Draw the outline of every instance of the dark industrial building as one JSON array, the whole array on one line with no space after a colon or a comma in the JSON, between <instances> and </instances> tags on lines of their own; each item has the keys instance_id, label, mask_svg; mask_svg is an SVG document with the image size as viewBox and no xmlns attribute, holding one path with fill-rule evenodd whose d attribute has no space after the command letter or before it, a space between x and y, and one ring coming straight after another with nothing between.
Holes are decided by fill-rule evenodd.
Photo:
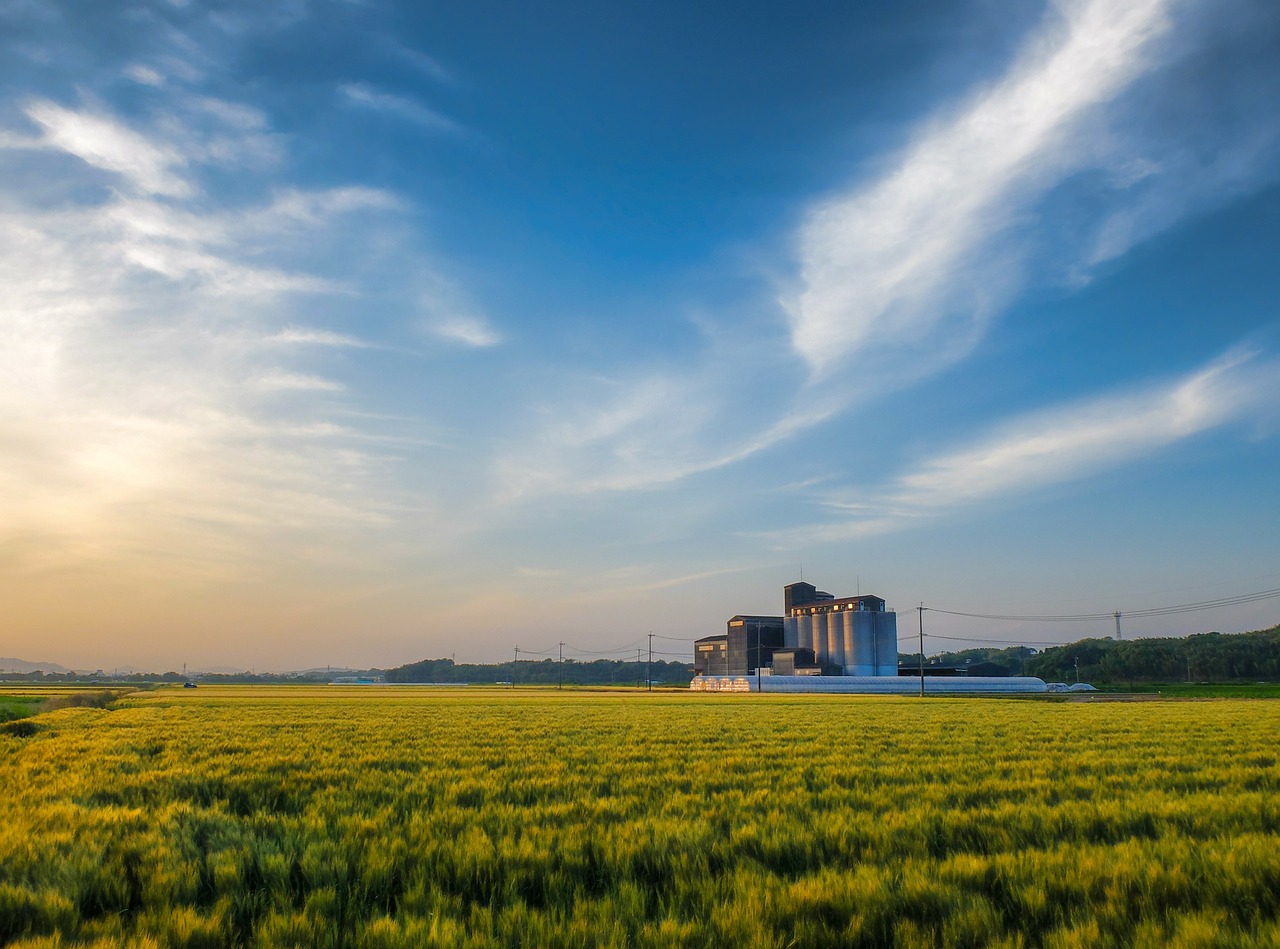
<instances>
[{"instance_id":1,"label":"dark industrial building","mask_svg":"<svg viewBox=\"0 0 1280 949\"><path fill-rule=\"evenodd\" d=\"M772 674L777 675L820 675L823 671L821 666L817 664L816 658L812 650L807 648L782 648L775 651L773 655Z\"/></svg>"},{"instance_id":2,"label":"dark industrial building","mask_svg":"<svg viewBox=\"0 0 1280 949\"><path fill-rule=\"evenodd\" d=\"M694 642L694 675L728 675L727 635L708 636Z\"/></svg>"},{"instance_id":3,"label":"dark industrial building","mask_svg":"<svg viewBox=\"0 0 1280 949\"><path fill-rule=\"evenodd\" d=\"M775 649L783 647L784 643L783 617L739 615L731 618L727 625L727 661L730 675L746 675L755 673L757 668L771 666Z\"/></svg>"}]
</instances>

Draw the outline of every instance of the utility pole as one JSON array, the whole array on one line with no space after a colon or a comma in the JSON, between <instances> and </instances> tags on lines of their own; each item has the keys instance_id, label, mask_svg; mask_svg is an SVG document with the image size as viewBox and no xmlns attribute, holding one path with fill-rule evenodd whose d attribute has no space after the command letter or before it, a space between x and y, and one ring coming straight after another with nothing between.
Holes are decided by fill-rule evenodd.
<instances>
[{"instance_id":1,"label":"utility pole","mask_svg":"<svg viewBox=\"0 0 1280 949\"><path fill-rule=\"evenodd\" d=\"M1079 664L1079 660L1078 655L1074 657L1075 671L1075 678L1076 684L1080 682Z\"/></svg>"},{"instance_id":2,"label":"utility pole","mask_svg":"<svg viewBox=\"0 0 1280 949\"><path fill-rule=\"evenodd\" d=\"M648 636L648 662L646 668L646 678L648 691L652 693L652 676L653 634L650 630Z\"/></svg>"},{"instance_id":3,"label":"utility pole","mask_svg":"<svg viewBox=\"0 0 1280 949\"><path fill-rule=\"evenodd\" d=\"M924 680L924 655L923 632L923 613L924 609L922 601L918 608L919 632L919 667L920 689L920 697L923 698L925 693Z\"/></svg>"},{"instance_id":4,"label":"utility pole","mask_svg":"<svg viewBox=\"0 0 1280 949\"><path fill-rule=\"evenodd\" d=\"M511 688L514 689L516 680L516 670L518 666L519 648L517 645L515 648L515 656L513 666L511 681Z\"/></svg>"},{"instance_id":5,"label":"utility pole","mask_svg":"<svg viewBox=\"0 0 1280 949\"><path fill-rule=\"evenodd\" d=\"M563 689L563 651L564 641L559 641L559 655L558 672L559 674L558 689Z\"/></svg>"},{"instance_id":6,"label":"utility pole","mask_svg":"<svg viewBox=\"0 0 1280 949\"><path fill-rule=\"evenodd\" d=\"M1189 685L1192 681L1191 663L1190 656L1187 656L1186 662L1187 668L1187 681Z\"/></svg>"},{"instance_id":7,"label":"utility pole","mask_svg":"<svg viewBox=\"0 0 1280 949\"><path fill-rule=\"evenodd\" d=\"M1115 622L1115 640L1119 642L1122 638L1121 629L1121 611L1117 610L1114 614Z\"/></svg>"},{"instance_id":8,"label":"utility pole","mask_svg":"<svg viewBox=\"0 0 1280 949\"><path fill-rule=\"evenodd\" d=\"M637 659L638 675L642 660L641 657L641 650L638 646L637 651ZM637 687L638 689L642 686L639 680L637 680Z\"/></svg>"}]
</instances>

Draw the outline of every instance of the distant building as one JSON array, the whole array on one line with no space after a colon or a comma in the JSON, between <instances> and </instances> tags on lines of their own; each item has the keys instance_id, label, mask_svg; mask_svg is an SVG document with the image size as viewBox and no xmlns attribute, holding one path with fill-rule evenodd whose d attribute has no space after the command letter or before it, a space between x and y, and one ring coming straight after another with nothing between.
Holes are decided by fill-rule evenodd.
<instances>
[{"instance_id":1,"label":"distant building","mask_svg":"<svg viewBox=\"0 0 1280 949\"><path fill-rule=\"evenodd\" d=\"M727 622L727 654L729 675L745 675L754 674L758 667L769 667L773 660L774 650L784 645L783 617L773 616L736 615Z\"/></svg>"},{"instance_id":2,"label":"distant building","mask_svg":"<svg viewBox=\"0 0 1280 949\"><path fill-rule=\"evenodd\" d=\"M803 581L784 586L784 617L741 615L730 618L725 635L708 637L695 641L695 675L689 686L694 691L731 692L802 692L886 694L996 694L1065 691L1066 685L1049 685L1035 677L1009 677L1007 669L992 663L975 663L967 667L926 665L922 677L919 666L899 668L896 617L881 597L866 595L838 598Z\"/></svg>"},{"instance_id":3,"label":"distant building","mask_svg":"<svg viewBox=\"0 0 1280 949\"><path fill-rule=\"evenodd\" d=\"M817 662L812 650L807 648L785 648L774 650L772 668L772 675L819 675L823 672L821 667Z\"/></svg>"},{"instance_id":4,"label":"distant building","mask_svg":"<svg viewBox=\"0 0 1280 949\"><path fill-rule=\"evenodd\" d=\"M735 615L728 622L725 636L706 637L695 642L695 670L702 675L746 676L756 674L757 668L774 674L892 676L898 673L896 613L887 610L885 600L872 594L838 598L803 581L784 586L784 616Z\"/></svg>"},{"instance_id":5,"label":"distant building","mask_svg":"<svg viewBox=\"0 0 1280 949\"><path fill-rule=\"evenodd\" d=\"M837 598L806 583L794 583L784 588L784 604L787 610L784 620L785 646L812 650L817 664L827 673L859 676L896 676L898 669L896 613L887 609L885 599L872 595Z\"/></svg>"},{"instance_id":6,"label":"distant building","mask_svg":"<svg viewBox=\"0 0 1280 949\"><path fill-rule=\"evenodd\" d=\"M728 675L727 635L719 635L702 638L694 642L694 675Z\"/></svg>"}]
</instances>

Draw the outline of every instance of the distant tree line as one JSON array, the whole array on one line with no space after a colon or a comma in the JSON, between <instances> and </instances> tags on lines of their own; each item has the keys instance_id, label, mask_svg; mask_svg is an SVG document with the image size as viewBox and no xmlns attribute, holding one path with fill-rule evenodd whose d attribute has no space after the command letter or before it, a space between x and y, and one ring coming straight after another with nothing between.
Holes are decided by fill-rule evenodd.
<instances>
[{"instance_id":1,"label":"distant tree line","mask_svg":"<svg viewBox=\"0 0 1280 949\"><path fill-rule=\"evenodd\" d=\"M201 683L209 684L323 684L331 682L335 677L345 675L356 675L363 676L380 674L380 670L371 670L367 672L351 672L347 671L295 673L256 673L250 672L228 673L201 673L189 677Z\"/></svg>"},{"instance_id":2,"label":"distant tree line","mask_svg":"<svg viewBox=\"0 0 1280 949\"><path fill-rule=\"evenodd\" d=\"M655 684L688 685L694 673L690 663L654 660L650 669L646 661L600 659L587 662L569 659L562 662L549 658L536 661L525 660L493 664L456 663L451 659L427 659L385 671L387 682L402 683L424 683L428 682L489 684L514 681L518 684L555 684L562 680L567 685L635 685L643 683L650 674Z\"/></svg>"},{"instance_id":3,"label":"distant tree line","mask_svg":"<svg viewBox=\"0 0 1280 949\"><path fill-rule=\"evenodd\" d=\"M982 675L1028 675L1027 663L1036 655L1036 650L1025 646L1013 646L1005 648L983 647L944 652L926 656L924 663L927 671L929 667L984 667ZM920 653L900 653L899 665L908 669L916 669L920 661Z\"/></svg>"},{"instance_id":4,"label":"distant tree line","mask_svg":"<svg viewBox=\"0 0 1280 949\"><path fill-rule=\"evenodd\" d=\"M1116 641L1112 639L1086 639L1067 645L1045 649L1026 662L1026 673L1050 681L1074 682L1078 663L1080 681L1105 684L1145 682L1207 682L1220 683L1266 681L1280 681L1280 625L1269 629L1236 634L1213 632L1174 638L1146 638Z\"/></svg>"}]
</instances>

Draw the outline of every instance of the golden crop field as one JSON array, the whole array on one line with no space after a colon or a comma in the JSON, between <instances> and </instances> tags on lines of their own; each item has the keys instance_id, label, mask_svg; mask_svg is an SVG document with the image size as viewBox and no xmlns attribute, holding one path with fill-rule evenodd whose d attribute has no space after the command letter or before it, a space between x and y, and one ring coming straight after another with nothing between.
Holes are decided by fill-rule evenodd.
<instances>
[{"instance_id":1,"label":"golden crop field","mask_svg":"<svg viewBox=\"0 0 1280 949\"><path fill-rule=\"evenodd\" d=\"M0 942L20 946L988 946L1280 946L1280 703L1249 700L1081 704L1018 700L822 696L577 693L393 688L203 688L139 694L111 709L67 708L38 717L34 736L0 735Z\"/></svg>"}]
</instances>

